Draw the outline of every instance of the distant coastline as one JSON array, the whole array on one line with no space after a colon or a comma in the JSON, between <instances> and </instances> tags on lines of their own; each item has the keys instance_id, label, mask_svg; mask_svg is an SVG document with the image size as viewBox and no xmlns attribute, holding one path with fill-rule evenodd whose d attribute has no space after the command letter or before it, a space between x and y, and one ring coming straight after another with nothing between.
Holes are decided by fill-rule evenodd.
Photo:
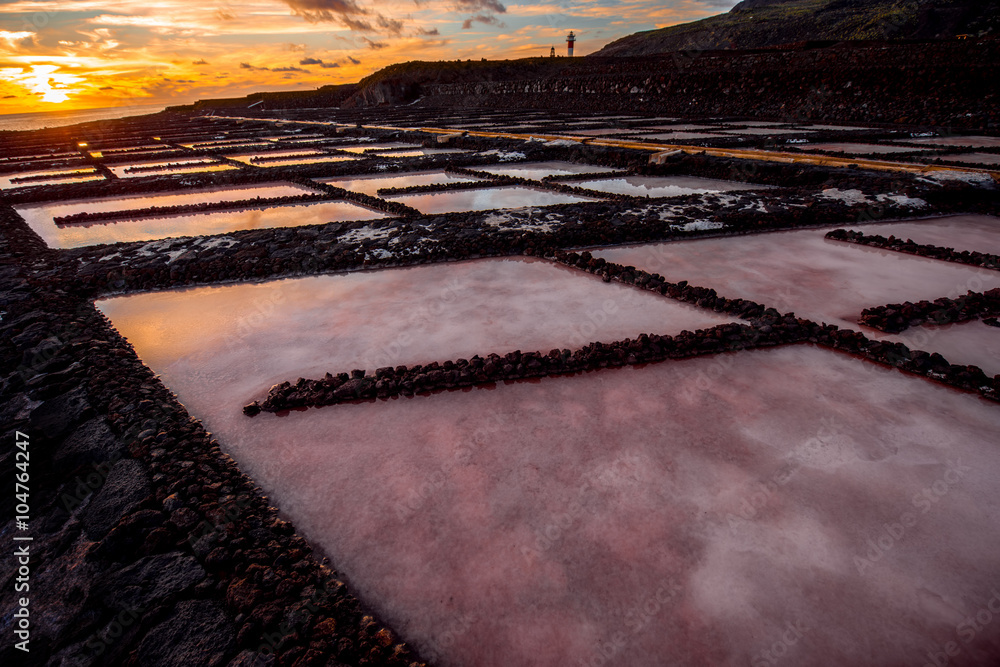
<instances>
[{"instance_id":1,"label":"distant coastline","mask_svg":"<svg viewBox=\"0 0 1000 667\"><path fill-rule=\"evenodd\" d=\"M154 105L138 105L65 111L41 112L10 114L0 114L0 131L19 131L40 129L48 127L57 127L92 121L121 118L156 113L165 109L165 105L152 104Z\"/></svg>"}]
</instances>

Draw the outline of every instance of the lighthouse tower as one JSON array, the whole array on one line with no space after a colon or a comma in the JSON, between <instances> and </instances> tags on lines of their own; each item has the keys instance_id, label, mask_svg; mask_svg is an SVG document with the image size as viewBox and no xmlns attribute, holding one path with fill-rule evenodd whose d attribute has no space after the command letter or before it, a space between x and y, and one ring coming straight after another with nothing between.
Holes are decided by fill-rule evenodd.
<instances>
[{"instance_id":1,"label":"lighthouse tower","mask_svg":"<svg viewBox=\"0 0 1000 667\"><path fill-rule=\"evenodd\" d=\"M576 38L573 32L571 30L567 37L567 42L568 56L573 58L574 45Z\"/></svg>"}]
</instances>

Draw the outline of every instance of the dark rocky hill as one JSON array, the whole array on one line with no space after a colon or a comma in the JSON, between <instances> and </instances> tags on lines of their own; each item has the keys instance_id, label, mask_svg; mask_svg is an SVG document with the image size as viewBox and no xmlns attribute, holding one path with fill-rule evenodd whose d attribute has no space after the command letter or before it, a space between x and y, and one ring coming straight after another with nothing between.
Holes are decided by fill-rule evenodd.
<instances>
[{"instance_id":1,"label":"dark rocky hill","mask_svg":"<svg viewBox=\"0 0 1000 667\"><path fill-rule=\"evenodd\" d=\"M831 41L868 40L891 41L953 39L956 35L967 34L974 37L1000 33L1000 0L744 0L727 13L688 23L630 35L609 44L593 55L600 56L638 56L670 52L721 49L757 49L808 41Z\"/></svg>"},{"instance_id":2,"label":"dark rocky hill","mask_svg":"<svg viewBox=\"0 0 1000 667\"><path fill-rule=\"evenodd\" d=\"M331 108L360 108L409 104L454 109L489 108L526 108L621 113L625 112L687 117L708 116L746 117L790 121L813 120L987 129L1000 127L1000 38L979 38L901 43L854 41L825 44L801 44L784 48L693 51L637 57L538 58L514 61L414 62L392 65L352 85L284 94L254 95L237 100L209 100L176 109L266 116L276 109Z\"/></svg>"}]
</instances>

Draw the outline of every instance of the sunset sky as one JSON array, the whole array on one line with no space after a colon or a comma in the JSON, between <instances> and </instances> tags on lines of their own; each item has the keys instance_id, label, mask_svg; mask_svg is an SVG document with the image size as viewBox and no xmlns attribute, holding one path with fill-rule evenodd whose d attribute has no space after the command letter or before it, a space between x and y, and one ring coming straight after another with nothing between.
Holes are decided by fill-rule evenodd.
<instances>
[{"instance_id":1,"label":"sunset sky","mask_svg":"<svg viewBox=\"0 0 1000 667\"><path fill-rule=\"evenodd\" d=\"M312 89L326 84L352 82L390 63L413 60L496 59L547 55L551 45L564 54L566 33L573 29L578 36L577 55L584 55L625 34L685 22L730 10L737 0L538 0L254 0L19 0L0 2L0 110L2 114L143 104L181 104L201 98L242 96L255 91Z\"/></svg>"}]
</instances>

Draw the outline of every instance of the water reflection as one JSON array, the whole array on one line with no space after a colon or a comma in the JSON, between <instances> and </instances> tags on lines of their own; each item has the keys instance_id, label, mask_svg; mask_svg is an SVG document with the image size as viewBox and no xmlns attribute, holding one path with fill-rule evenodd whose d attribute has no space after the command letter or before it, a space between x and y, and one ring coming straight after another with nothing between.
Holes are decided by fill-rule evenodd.
<instances>
[{"instance_id":1,"label":"water reflection","mask_svg":"<svg viewBox=\"0 0 1000 667\"><path fill-rule=\"evenodd\" d=\"M391 197L391 201L398 201L412 207L425 214L438 214L456 212L504 209L532 206L547 206L560 204L596 201L591 198L519 186L403 195Z\"/></svg>"},{"instance_id":2,"label":"water reflection","mask_svg":"<svg viewBox=\"0 0 1000 667\"><path fill-rule=\"evenodd\" d=\"M612 173L620 170L599 165L583 164L561 161L549 161L544 162L518 163L506 165L491 165L480 167L475 167L476 170L483 171L499 175L507 175L526 179L539 180L547 176L566 175L585 173Z\"/></svg>"},{"instance_id":3,"label":"water reflection","mask_svg":"<svg viewBox=\"0 0 1000 667\"><path fill-rule=\"evenodd\" d=\"M389 176L341 177L330 179L315 179L321 182L353 191L376 196L379 189L390 188L401 188L422 185L441 184L457 182L471 182L476 180L475 178L448 173L443 170L435 170L431 171L411 172Z\"/></svg>"},{"instance_id":4,"label":"water reflection","mask_svg":"<svg viewBox=\"0 0 1000 667\"><path fill-rule=\"evenodd\" d=\"M107 243L143 241L174 237L211 235L241 230L283 227L293 227L339 221L367 220L387 217L383 213L350 202L333 201L269 207L218 211L186 215L142 218L101 223L75 224L60 227L50 224L37 225L29 218L29 223L50 247L68 248Z\"/></svg>"}]
</instances>

